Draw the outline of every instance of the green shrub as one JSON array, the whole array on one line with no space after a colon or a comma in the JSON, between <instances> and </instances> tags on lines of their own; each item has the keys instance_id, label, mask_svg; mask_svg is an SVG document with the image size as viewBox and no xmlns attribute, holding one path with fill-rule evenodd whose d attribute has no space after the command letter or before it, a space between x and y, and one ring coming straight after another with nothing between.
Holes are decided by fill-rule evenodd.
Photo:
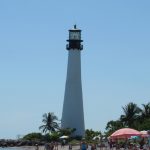
<instances>
[{"instance_id":1,"label":"green shrub","mask_svg":"<svg viewBox=\"0 0 150 150\"><path fill-rule=\"evenodd\" d=\"M28 134L23 137L23 140L32 140L30 141L42 140L43 137L41 133L30 133Z\"/></svg>"}]
</instances>

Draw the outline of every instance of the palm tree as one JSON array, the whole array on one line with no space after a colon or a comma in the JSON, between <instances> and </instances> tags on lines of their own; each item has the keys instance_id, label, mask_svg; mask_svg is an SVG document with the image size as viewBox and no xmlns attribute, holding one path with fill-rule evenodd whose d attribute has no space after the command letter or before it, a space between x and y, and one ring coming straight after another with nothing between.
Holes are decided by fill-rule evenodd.
<instances>
[{"instance_id":1,"label":"palm tree","mask_svg":"<svg viewBox=\"0 0 150 150\"><path fill-rule=\"evenodd\" d=\"M56 129L59 129L59 126L57 122L55 122L59 119L53 114L55 113L49 113L51 112L43 114L43 118L42 123L43 121L44 125L42 125L38 128L41 130L42 130L43 134L45 131L45 134L48 130L51 134L51 132L56 131Z\"/></svg>"},{"instance_id":2,"label":"palm tree","mask_svg":"<svg viewBox=\"0 0 150 150\"><path fill-rule=\"evenodd\" d=\"M142 120L148 118L150 118L150 102L146 104L142 104L143 108L141 112L141 116Z\"/></svg>"},{"instance_id":3,"label":"palm tree","mask_svg":"<svg viewBox=\"0 0 150 150\"><path fill-rule=\"evenodd\" d=\"M137 105L137 104L131 102L124 107L122 107L124 112L124 115L121 115L120 120L124 125L124 126L129 127L137 128L136 127L135 122L139 117L141 110Z\"/></svg>"}]
</instances>

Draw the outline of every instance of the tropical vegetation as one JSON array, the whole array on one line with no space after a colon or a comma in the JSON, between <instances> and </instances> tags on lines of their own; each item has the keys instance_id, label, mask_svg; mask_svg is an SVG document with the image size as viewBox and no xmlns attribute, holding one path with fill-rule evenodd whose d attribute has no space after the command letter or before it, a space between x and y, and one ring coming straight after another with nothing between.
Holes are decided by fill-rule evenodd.
<instances>
[{"instance_id":1,"label":"tropical vegetation","mask_svg":"<svg viewBox=\"0 0 150 150\"><path fill-rule=\"evenodd\" d=\"M143 103L141 108L136 104L132 102L129 103L123 107L122 106L123 112L123 114L119 117L120 118L116 120L112 120L107 123L106 128L106 132L105 134L109 136L112 133L118 129L126 127L133 128L140 131L143 130L149 130L150 128L150 103L144 104Z\"/></svg>"},{"instance_id":2,"label":"tropical vegetation","mask_svg":"<svg viewBox=\"0 0 150 150\"><path fill-rule=\"evenodd\" d=\"M43 114L43 118L42 121L44 124L39 127L40 131L41 129L43 133L47 133L47 132L51 133L59 129L58 119L57 116L54 115L54 113L49 113L51 112Z\"/></svg>"},{"instance_id":3,"label":"tropical vegetation","mask_svg":"<svg viewBox=\"0 0 150 150\"><path fill-rule=\"evenodd\" d=\"M85 138L87 141L92 140L94 140L92 139L97 137L98 138L102 136L102 133L99 131L95 131L91 129L86 129L85 132Z\"/></svg>"},{"instance_id":4,"label":"tropical vegetation","mask_svg":"<svg viewBox=\"0 0 150 150\"><path fill-rule=\"evenodd\" d=\"M110 120L107 124L105 129L106 129L105 133L102 135L103 134L99 131L95 131L91 129L86 129L85 134L85 140L90 141L92 141L94 137L99 137L108 136L115 131L122 128L126 127L133 128L140 131L143 130L150 130L150 102L146 104L142 104L140 108L136 103L130 102L122 108L123 112L117 120ZM41 133L31 133L24 136L23 139L30 140L50 141L54 141L59 140L59 137L65 135L71 137L73 133L76 129L66 128L68 129L61 129L59 125L61 125L60 124L57 117L54 113L48 112L50 113L45 113L42 120L43 124L38 128L43 132ZM75 138L71 138L71 140L79 140L82 138L80 137L73 137Z\"/></svg>"},{"instance_id":5,"label":"tropical vegetation","mask_svg":"<svg viewBox=\"0 0 150 150\"><path fill-rule=\"evenodd\" d=\"M30 133L26 135L23 137L23 140L30 140L35 141L44 139L43 138L43 137L41 133Z\"/></svg>"}]
</instances>

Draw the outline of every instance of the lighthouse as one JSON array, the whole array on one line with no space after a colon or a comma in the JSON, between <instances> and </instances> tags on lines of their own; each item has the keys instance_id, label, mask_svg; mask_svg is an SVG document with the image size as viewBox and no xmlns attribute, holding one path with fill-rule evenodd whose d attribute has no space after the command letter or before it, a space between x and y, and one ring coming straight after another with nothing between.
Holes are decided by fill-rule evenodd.
<instances>
[{"instance_id":1,"label":"lighthouse","mask_svg":"<svg viewBox=\"0 0 150 150\"><path fill-rule=\"evenodd\" d=\"M62 129L69 128L75 129L75 131L73 134L73 136L80 136L84 137L85 131L84 119L83 100L82 91L81 72L81 50L83 49L83 45L80 43L84 41L82 40L81 39L81 31L79 28L78 30L75 24L74 27L74 28L69 30L69 39L67 40L68 44L67 43L66 48L68 51L68 57L67 76L66 81L64 99L62 116L61 125Z\"/></svg>"}]
</instances>

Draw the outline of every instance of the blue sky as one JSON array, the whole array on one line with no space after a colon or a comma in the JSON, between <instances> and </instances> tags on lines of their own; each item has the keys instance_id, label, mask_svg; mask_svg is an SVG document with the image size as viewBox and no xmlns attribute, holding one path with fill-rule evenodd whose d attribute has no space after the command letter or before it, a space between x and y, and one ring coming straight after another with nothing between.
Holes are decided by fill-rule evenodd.
<instances>
[{"instance_id":1,"label":"blue sky","mask_svg":"<svg viewBox=\"0 0 150 150\"><path fill-rule=\"evenodd\" d=\"M19 135L24 135L30 132L39 132L38 128L42 123L42 114L49 112L53 112L61 119L67 67L67 52L65 49L67 43L66 40L68 37L68 31L75 23L82 30L82 34L84 49L82 52L82 79L84 104L85 122L86 128L96 130L104 131L106 124L109 120L118 119L123 112L121 107L132 101L140 106L144 103L148 103L150 99L150 71L149 67L150 63L150 8L150 0L139 0L96 0L92 1L82 0L78 0L74 1L70 0L43 0L1 0L0 3L0 121L0 138L15 138Z\"/></svg>"}]
</instances>

